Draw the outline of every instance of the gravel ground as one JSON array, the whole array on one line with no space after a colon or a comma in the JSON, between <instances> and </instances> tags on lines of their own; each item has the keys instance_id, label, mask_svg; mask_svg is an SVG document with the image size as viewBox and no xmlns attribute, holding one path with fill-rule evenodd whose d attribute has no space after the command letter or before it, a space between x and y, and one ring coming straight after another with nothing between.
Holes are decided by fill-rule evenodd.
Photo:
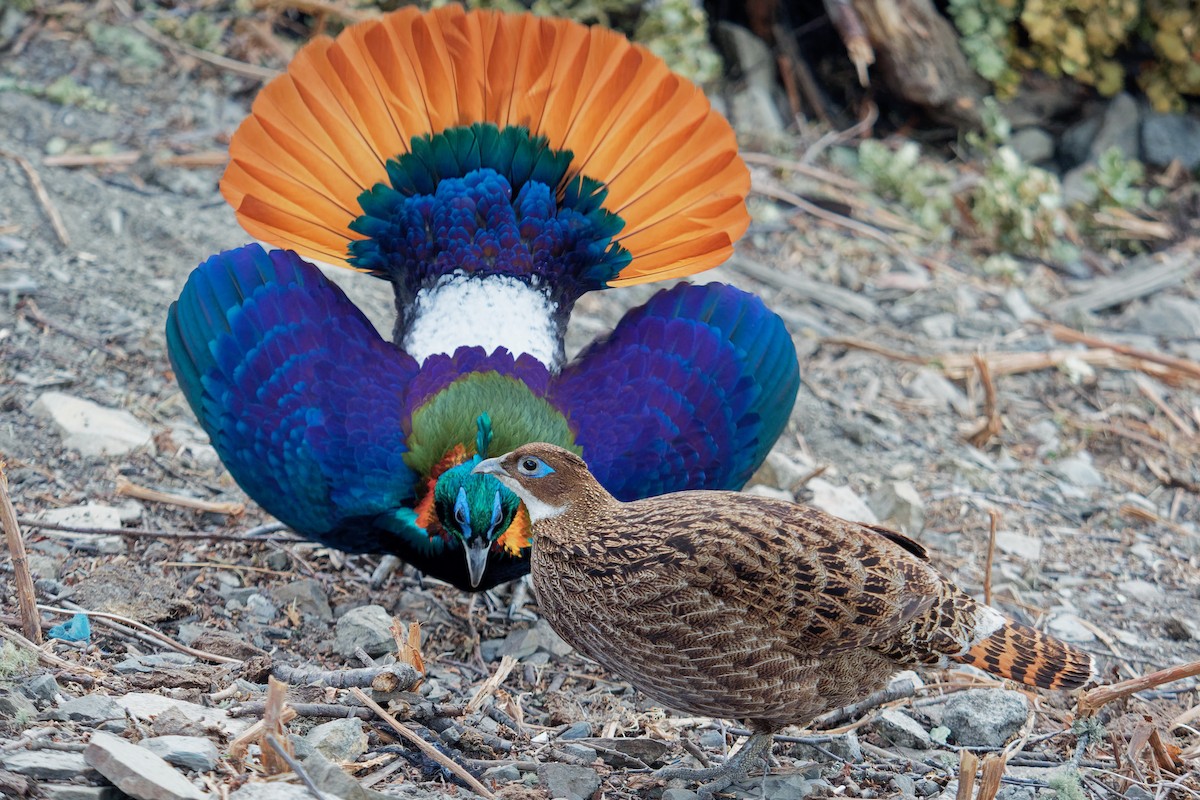
<instances>
[{"instance_id":1,"label":"gravel ground","mask_svg":"<svg viewBox=\"0 0 1200 800\"><path fill-rule=\"evenodd\" d=\"M0 658L0 792L24 792L33 769L11 759L33 753L47 786L65 782L93 727L144 739L169 731L212 741L221 757L169 769L216 797L264 774L257 744L241 757L229 742L258 712L267 662L332 668L361 665L352 649L386 634L389 619L419 623L427 677L407 707L422 731L504 797L691 797L686 788L664 788L638 769L691 758L683 741L716 758L736 737L710 721L667 715L575 654L537 620L531 598L514 620L508 617L511 588L477 600L403 571L372 587L376 558L351 557L294 541L246 542L244 532L270 520L244 496L215 460L171 376L162 334L166 311L195 263L246 240L217 191L219 155L258 83L168 53L161 69L137 72L77 35L47 27L0 70L20 85L0 95L0 446L17 512L27 520L91 503L82 523L168 535L84 536L25 528L41 603L117 613L203 653L178 659L166 643L94 624L90 646L51 644L40 667ZM1200 305L1196 300L1198 240L1183 235L1167 251L1118 263L1113 275L1071 280L1033 263L1019 277L988 275L968 250L926 245L898 230L847 228L755 196L755 224L734 261L704 276L758 291L783 315L795 335L805 382L789 428L756 481L760 491L783 493L843 515L902 527L929 547L936 565L972 592L989 588L996 605L1096 653L1111 678L1122 679L1200 657L1200 437ZM1004 692L977 672L955 670L901 679L886 715L869 708L836 723L852 732L777 745L775 774L736 790L747 797L954 795L959 751L969 735L949 708L968 688L987 689L965 705L971 724L1007 731L988 716L1018 701L1018 717L1001 796L1021 798L1064 792L1062 774L1079 741L1069 696ZM1194 678L1110 706L1080 763L1087 796L1200 795L1195 775L1174 776L1147 756L1150 730L1193 770L1200 736L1180 718L1198 704ZM286 725L307 773L320 774L313 740L371 790L416 797L466 796L443 767L403 746L375 719L341 721L339 731L303 735L322 718L307 713ZM59 392L132 414L151 440L123 455L85 455L39 410L54 402ZM576 349L658 288L637 287L584 297L572 323L570 346ZM161 710L124 711L147 693L209 707L243 706L248 715L189 727ZM382 330L391 330L389 287L364 275L336 275ZM1089 292L1164 270L1175 277L1164 287L1079 312ZM66 74L91 91L85 106L56 105L36 91ZM756 175L811 198L821 182L794 170L756 168ZM220 513L130 496L141 488L205 503L245 504L243 513ZM70 239L61 243L19 160L37 171ZM0 595L3 624L18 630L10 561L4 558ZM116 697L119 708L70 715L63 703ZM328 703L344 697L331 688L307 688L291 702ZM498 668L511 671L471 709L463 706ZM56 166L47 156L94 156L88 166ZM32 696L28 714L4 710L15 695ZM238 540L169 538L182 533L227 534ZM1097 338L1073 343L1056 321ZM328 782L327 796L361 796ZM785 144L796 154L812 143L800 138ZM103 784L85 772L75 784Z\"/></svg>"}]
</instances>

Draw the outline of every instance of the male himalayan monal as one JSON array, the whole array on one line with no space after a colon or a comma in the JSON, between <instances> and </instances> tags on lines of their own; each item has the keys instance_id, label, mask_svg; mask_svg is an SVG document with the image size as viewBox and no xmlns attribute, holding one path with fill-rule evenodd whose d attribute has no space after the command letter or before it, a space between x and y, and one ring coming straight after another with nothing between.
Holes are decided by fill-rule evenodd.
<instances>
[{"instance_id":1,"label":"male himalayan monal","mask_svg":"<svg viewBox=\"0 0 1200 800\"><path fill-rule=\"evenodd\" d=\"M549 441L584 455L609 493L627 500L686 488L739 489L759 466L786 424L800 381L795 349L780 319L748 293L720 284L673 286L627 314L612 331L565 364L564 332L575 301L586 291L685 276L720 264L747 227L748 170L738 156L733 132L700 91L645 49L610 31L562 20L446 7L424 13L408 7L307 43L282 75L265 86L233 138L221 190L250 235L283 251L249 245L213 256L193 272L167 319L168 352L181 388L231 475L257 503L303 536L346 551L390 553L464 590L482 590L528 573L529 520L517 497L492 476L470 472L479 460L531 441ZM305 257L390 280L395 292L394 344L384 340L348 298Z\"/></svg>"},{"instance_id":2,"label":"male himalayan monal","mask_svg":"<svg viewBox=\"0 0 1200 800\"><path fill-rule=\"evenodd\" d=\"M476 473L494 475L523 499L532 519L532 581L539 613L564 640L661 704L691 714L744 721L753 733L738 754L721 767L703 770L669 769L659 777L710 780L699 792L705 798L737 781L770 749L773 734L788 724L806 724L821 713L862 700L901 668L965 663L1024 684L1049 689L1077 689L1096 677L1091 656L973 599L931 568L921 545L885 528L845 521L813 508L786 501L727 491L687 491L623 503L597 482L579 456L551 444L533 443L475 465Z\"/></svg>"}]
</instances>

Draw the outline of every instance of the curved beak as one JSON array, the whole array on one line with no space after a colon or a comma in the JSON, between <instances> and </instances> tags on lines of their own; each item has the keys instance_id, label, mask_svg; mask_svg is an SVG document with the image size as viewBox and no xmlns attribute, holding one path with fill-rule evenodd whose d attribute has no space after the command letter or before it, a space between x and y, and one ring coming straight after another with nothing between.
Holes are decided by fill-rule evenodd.
<instances>
[{"instance_id":1,"label":"curved beak","mask_svg":"<svg viewBox=\"0 0 1200 800\"><path fill-rule=\"evenodd\" d=\"M490 549L490 541L481 536L477 536L464 543L469 578L472 588L477 588L481 582L486 566Z\"/></svg>"},{"instance_id":2,"label":"curved beak","mask_svg":"<svg viewBox=\"0 0 1200 800\"><path fill-rule=\"evenodd\" d=\"M497 457L484 460L475 465L471 472L478 474L489 474L499 476L507 475L501 465L501 457Z\"/></svg>"}]
</instances>

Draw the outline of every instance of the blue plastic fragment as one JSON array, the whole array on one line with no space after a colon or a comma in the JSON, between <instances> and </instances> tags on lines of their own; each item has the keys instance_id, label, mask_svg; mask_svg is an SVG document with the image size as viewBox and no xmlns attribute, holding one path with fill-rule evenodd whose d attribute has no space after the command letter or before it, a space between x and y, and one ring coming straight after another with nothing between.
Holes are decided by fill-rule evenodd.
<instances>
[{"instance_id":1,"label":"blue plastic fragment","mask_svg":"<svg viewBox=\"0 0 1200 800\"><path fill-rule=\"evenodd\" d=\"M49 637L71 642L83 641L90 638L90 625L87 614L78 613L68 622L53 626L48 633Z\"/></svg>"}]
</instances>

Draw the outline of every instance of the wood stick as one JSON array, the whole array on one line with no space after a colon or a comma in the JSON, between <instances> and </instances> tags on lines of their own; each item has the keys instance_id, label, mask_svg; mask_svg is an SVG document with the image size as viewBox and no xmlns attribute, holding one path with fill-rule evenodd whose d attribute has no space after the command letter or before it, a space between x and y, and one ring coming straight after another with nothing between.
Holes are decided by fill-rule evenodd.
<instances>
[{"instance_id":1,"label":"wood stick","mask_svg":"<svg viewBox=\"0 0 1200 800\"><path fill-rule=\"evenodd\" d=\"M1115 683L1094 688L1085 693L1078 703L1081 715L1093 714L1108 703L1135 693L1170 682L1200 675L1200 660L1173 666L1142 676Z\"/></svg>"},{"instance_id":2,"label":"wood stick","mask_svg":"<svg viewBox=\"0 0 1200 800\"><path fill-rule=\"evenodd\" d=\"M286 757L292 755L290 742L287 738L284 729L287 702L288 684L271 675L268 679L268 688L262 721L264 740L260 740L260 744L265 744L266 737L275 736L279 742L279 751L268 747L261 747L261 761L264 771L269 775L277 775L289 771L290 765Z\"/></svg>"},{"instance_id":3,"label":"wood stick","mask_svg":"<svg viewBox=\"0 0 1200 800\"><path fill-rule=\"evenodd\" d=\"M988 548L986 556L983 588L985 604L992 605L992 575L997 536L997 531L1000 514L996 509L989 509L989 537Z\"/></svg>"},{"instance_id":4,"label":"wood stick","mask_svg":"<svg viewBox=\"0 0 1200 800\"><path fill-rule=\"evenodd\" d=\"M63 220L57 208L54 204L39 175L33 165L26 159L17 153L4 149L0 149L0 155L13 161L19 165L26 174L30 184L43 210L49 219L57 237L63 247L70 247L71 241Z\"/></svg>"},{"instance_id":5,"label":"wood stick","mask_svg":"<svg viewBox=\"0 0 1200 800\"><path fill-rule=\"evenodd\" d=\"M126 166L137 162L142 154L136 150L105 155L87 154L64 154L53 156L47 156L42 159L43 165L54 167L114 166Z\"/></svg>"},{"instance_id":6,"label":"wood stick","mask_svg":"<svg viewBox=\"0 0 1200 800\"><path fill-rule=\"evenodd\" d=\"M134 538L147 538L210 541L266 542L288 544L308 541L295 536L259 536L248 533L212 533L176 532L134 528L110 528L70 525L22 517L19 522L27 527L74 534L103 536L118 535ZM287 529L280 523L272 523L267 526L257 526L253 531L266 527L271 532Z\"/></svg>"},{"instance_id":7,"label":"wood stick","mask_svg":"<svg viewBox=\"0 0 1200 800\"><path fill-rule=\"evenodd\" d=\"M23 539L15 511L10 499L4 461L0 461L0 525L3 529L13 566L15 583L22 624L22 630L26 638L35 644L39 644L43 642L34 584L29 568Z\"/></svg>"},{"instance_id":8,"label":"wood stick","mask_svg":"<svg viewBox=\"0 0 1200 800\"><path fill-rule=\"evenodd\" d=\"M38 605L39 609L47 612L72 616L78 613L84 614L92 620L125 634L148 642L167 646L182 653L215 663L242 664L243 660L211 653L184 645L151 627L130 618L115 614L88 610L62 600L73 608L63 608L46 605Z\"/></svg>"},{"instance_id":9,"label":"wood stick","mask_svg":"<svg viewBox=\"0 0 1200 800\"><path fill-rule=\"evenodd\" d=\"M980 776L980 785L976 800L994 800L1001 786L1001 781L1008 761L1003 753L989 753L983 760Z\"/></svg>"},{"instance_id":10,"label":"wood stick","mask_svg":"<svg viewBox=\"0 0 1200 800\"><path fill-rule=\"evenodd\" d=\"M359 688L351 687L350 693L379 716L399 735L413 744L425 755L443 766L465 782L472 790L487 800L496 800L496 796L459 764L445 755L397 720Z\"/></svg>"},{"instance_id":11,"label":"wood stick","mask_svg":"<svg viewBox=\"0 0 1200 800\"><path fill-rule=\"evenodd\" d=\"M963 749L960 753L960 760L956 800L972 800L975 779L979 764L979 758L971 750Z\"/></svg>"},{"instance_id":12,"label":"wood stick","mask_svg":"<svg viewBox=\"0 0 1200 800\"><path fill-rule=\"evenodd\" d=\"M1057 323L1046 323L1043 327L1052 336L1059 341L1085 344L1090 347L1109 350L1116 353L1163 365L1187 374L1200 381L1200 363L1193 361L1164 354L1132 347L1091 335Z\"/></svg>"},{"instance_id":13,"label":"wood stick","mask_svg":"<svg viewBox=\"0 0 1200 800\"><path fill-rule=\"evenodd\" d=\"M118 477L116 481L116 494L143 500L193 509L206 512L225 514L235 516L241 515L245 510L245 503L210 501L155 490L139 486L122 477Z\"/></svg>"}]
</instances>

